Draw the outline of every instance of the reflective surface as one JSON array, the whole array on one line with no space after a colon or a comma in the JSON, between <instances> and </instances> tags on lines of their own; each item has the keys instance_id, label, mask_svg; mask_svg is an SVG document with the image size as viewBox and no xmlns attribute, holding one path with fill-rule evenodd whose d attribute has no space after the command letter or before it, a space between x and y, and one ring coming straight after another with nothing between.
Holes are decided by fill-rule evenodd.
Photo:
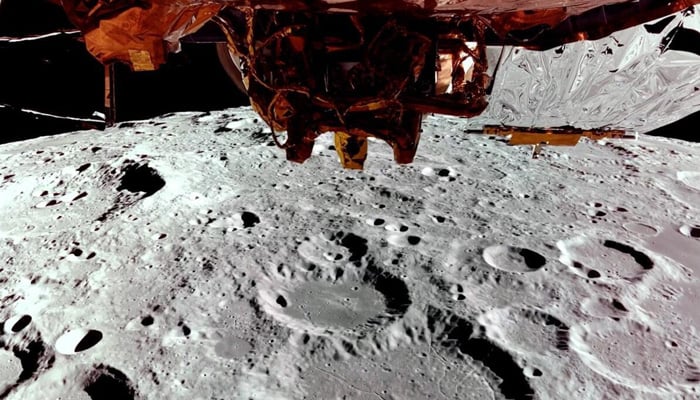
<instances>
[{"instance_id":1,"label":"reflective surface","mask_svg":"<svg viewBox=\"0 0 700 400\"><path fill-rule=\"evenodd\" d=\"M471 121L475 128L487 125L499 124L521 126L553 127L570 125L585 129L607 127L644 133L675 121L700 109L700 56L692 52L673 49L687 47L687 43L673 43L681 35L691 36L700 29L700 8L694 12L678 13L669 18L628 29L597 41L586 41L569 44L547 51L532 51L519 48L506 48L497 69L495 81L487 109Z\"/></svg>"}]
</instances>

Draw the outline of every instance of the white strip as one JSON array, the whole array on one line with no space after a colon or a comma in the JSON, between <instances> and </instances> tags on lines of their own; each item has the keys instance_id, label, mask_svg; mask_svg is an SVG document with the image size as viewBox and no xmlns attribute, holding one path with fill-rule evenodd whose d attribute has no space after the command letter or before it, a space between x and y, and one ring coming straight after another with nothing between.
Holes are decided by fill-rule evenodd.
<instances>
[{"instance_id":1,"label":"white strip","mask_svg":"<svg viewBox=\"0 0 700 400\"><path fill-rule=\"evenodd\" d=\"M0 36L0 43L16 43L30 41L40 40L52 37L64 35L69 36L77 35L82 32L78 30L71 30L69 31L61 31L55 32L39 35L23 37L6 37Z\"/></svg>"},{"instance_id":2,"label":"white strip","mask_svg":"<svg viewBox=\"0 0 700 400\"><path fill-rule=\"evenodd\" d=\"M76 121L82 122L103 123L105 122L104 119L98 119L82 118L63 116L53 114L45 113L33 110L15 107L5 104L0 104L0 108L5 108L35 115L57 119Z\"/></svg>"}]
</instances>

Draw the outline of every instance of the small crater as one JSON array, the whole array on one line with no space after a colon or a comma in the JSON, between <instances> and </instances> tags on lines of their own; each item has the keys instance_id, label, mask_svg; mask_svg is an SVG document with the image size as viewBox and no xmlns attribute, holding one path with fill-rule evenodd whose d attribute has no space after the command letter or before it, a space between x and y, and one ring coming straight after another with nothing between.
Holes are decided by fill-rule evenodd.
<instances>
[{"instance_id":1,"label":"small crater","mask_svg":"<svg viewBox=\"0 0 700 400\"><path fill-rule=\"evenodd\" d=\"M654 236L658 234L658 230L654 227L646 224L635 222L631 222L623 225L623 228L629 232L636 233L646 236Z\"/></svg>"},{"instance_id":2,"label":"small crater","mask_svg":"<svg viewBox=\"0 0 700 400\"><path fill-rule=\"evenodd\" d=\"M99 343L103 336L100 331L94 330L77 329L64 333L57 341L55 347L58 352L65 355L72 355L90 349Z\"/></svg>"},{"instance_id":3,"label":"small crater","mask_svg":"<svg viewBox=\"0 0 700 400\"><path fill-rule=\"evenodd\" d=\"M187 325L183 324L181 327L181 329L183 333L185 336L189 336L191 334L191 330Z\"/></svg>"},{"instance_id":4,"label":"small crater","mask_svg":"<svg viewBox=\"0 0 700 400\"><path fill-rule=\"evenodd\" d=\"M260 221L259 217L255 214L251 212L246 211L241 214L241 218L243 222L243 227L246 228L251 228L260 223Z\"/></svg>"},{"instance_id":5,"label":"small crater","mask_svg":"<svg viewBox=\"0 0 700 400\"><path fill-rule=\"evenodd\" d=\"M52 207L61 204L61 201L54 199L50 199L52 200L45 201L40 203L35 206L37 208L43 208Z\"/></svg>"},{"instance_id":6,"label":"small crater","mask_svg":"<svg viewBox=\"0 0 700 400\"><path fill-rule=\"evenodd\" d=\"M378 218L374 220L373 223L374 226L380 226L384 224L385 222L385 220L380 218Z\"/></svg>"},{"instance_id":7,"label":"small crater","mask_svg":"<svg viewBox=\"0 0 700 400\"><path fill-rule=\"evenodd\" d=\"M587 277L591 279L596 279L601 277L601 275L598 271L594 270L589 270L587 273Z\"/></svg>"},{"instance_id":8,"label":"small crater","mask_svg":"<svg viewBox=\"0 0 700 400\"><path fill-rule=\"evenodd\" d=\"M677 173L677 179L683 183L690 188L700 191L700 171L681 171Z\"/></svg>"},{"instance_id":9,"label":"small crater","mask_svg":"<svg viewBox=\"0 0 700 400\"><path fill-rule=\"evenodd\" d=\"M207 260L203 262L202 268L204 271L211 272L215 270L214 265L211 260Z\"/></svg>"},{"instance_id":10,"label":"small crater","mask_svg":"<svg viewBox=\"0 0 700 400\"><path fill-rule=\"evenodd\" d=\"M145 198L154 194L165 186L165 182L156 170L152 169L146 164L130 164L123 168L123 174L121 179L121 183L116 189L120 191L126 190L133 193L144 193L143 197Z\"/></svg>"},{"instance_id":11,"label":"small crater","mask_svg":"<svg viewBox=\"0 0 700 400\"><path fill-rule=\"evenodd\" d=\"M90 168L91 164L89 162L78 167L77 170L78 173L81 173L85 171L89 168Z\"/></svg>"},{"instance_id":12,"label":"small crater","mask_svg":"<svg viewBox=\"0 0 700 400\"><path fill-rule=\"evenodd\" d=\"M232 132L233 130L225 126L221 126L214 130L214 133L221 133Z\"/></svg>"},{"instance_id":13,"label":"small crater","mask_svg":"<svg viewBox=\"0 0 700 400\"><path fill-rule=\"evenodd\" d=\"M84 390L92 400L104 400L108 399L123 400L135 400L137 397L136 391L127 376L122 372L113 367L102 365L97 365L83 384Z\"/></svg>"},{"instance_id":14,"label":"small crater","mask_svg":"<svg viewBox=\"0 0 700 400\"><path fill-rule=\"evenodd\" d=\"M81 199L87 197L88 193L86 192L81 192L81 193L77 195L77 196L73 198L73 202Z\"/></svg>"},{"instance_id":15,"label":"small crater","mask_svg":"<svg viewBox=\"0 0 700 400\"><path fill-rule=\"evenodd\" d=\"M412 245L416 245L420 243L421 242L421 238L417 236L408 236L407 239L408 243Z\"/></svg>"},{"instance_id":16,"label":"small crater","mask_svg":"<svg viewBox=\"0 0 700 400\"><path fill-rule=\"evenodd\" d=\"M510 272L518 272L520 273L536 271L542 268L546 263L546 258L538 253L528 249L501 245L497 245L486 248L483 253L484 260L491 266L498 269Z\"/></svg>"},{"instance_id":17,"label":"small crater","mask_svg":"<svg viewBox=\"0 0 700 400\"><path fill-rule=\"evenodd\" d=\"M688 237L695 238L700 238L700 226L694 225L693 226L689 225L683 225L679 230L681 234Z\"/></svg>"},{"instance_id":18,"label":"small crater","mask_svg":"<svg viewBox=\"0 0 700 400\"><path fill-rule=\"evenodd\" d=\"M140 324L147 327L153 325L154 321L154 319L152 316L148 315L148 316L143 317Z\"/></svg>"},{"instance_id":19,"label":"small crater","mask_svg":"<svg viewBox=\"0 0 700 400\"><path fill-rule=\"evenodd\" d=\"M32 317L28 315L23 315L15 317L9 319L3 324L7 333L17 333L25 329L32 321Z\"/></svg>"},{"instance_id":20,"label":"small crater","mask_svg":"<svg viewBox=\"0 0 700 400\"><path fill-rule=\"evenodd\" d=\"M628 310L619 300L615 299L613 299L612 302L612 306L619 311L628 312Z\"/></svg>"},{"instance_id":21,"label":"small crater","mask_svg":"<svg viewBox=\"0 0 700 400\"><path fill-rule=\"evenodd\" d=\"M280 306L284 308L286 308L288 304L284 296L280 295L279 295L276 300L276 303Z\"/></svg>"}]
</instances>

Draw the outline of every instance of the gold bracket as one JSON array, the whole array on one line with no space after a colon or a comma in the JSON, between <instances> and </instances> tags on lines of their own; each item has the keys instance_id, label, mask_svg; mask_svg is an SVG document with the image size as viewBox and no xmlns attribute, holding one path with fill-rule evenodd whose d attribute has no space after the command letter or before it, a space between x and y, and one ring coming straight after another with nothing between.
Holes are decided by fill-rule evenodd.
<instances>
[{"instance_id":1,"label":"gold bracket","mask_svg":"<svg viewBox=\"0 0 700 400\"><path fill-rule=\"evenodd\" d=\"M492 126L485 126L483 129L483 134L508 138L508 144L513 146L526 145L532 146L532 151L531 155L533 159L538 158L542 151L544 145L554 146L573 146L577 145L582 137L597 141L605 139L627 139L636 138L636 135L629 135L623 130L612 130L594 129L584 130L571 127L546 129Z\"/></svg>"}]
</instances>

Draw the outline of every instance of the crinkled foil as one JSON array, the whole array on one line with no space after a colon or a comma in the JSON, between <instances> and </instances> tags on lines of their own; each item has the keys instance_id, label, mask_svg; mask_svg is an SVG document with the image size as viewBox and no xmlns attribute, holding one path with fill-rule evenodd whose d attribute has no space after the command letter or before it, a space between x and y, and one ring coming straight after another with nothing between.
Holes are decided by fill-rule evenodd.
<instances>
[{"instance_id":1,"label":"crinkled foil","mask_svg":"<svg viewBox=\"0 0 700 400\"><path fill-rule=\"evenodd\" d=\"M496 68L495 79L488 106L483 114L472 119L470 123L476 130L485 125L505 125L527 127L549 127L572 126L585 129L608 127L644 133L668 124L700 110L700 56L691 52L673 50L668 47L680 27L700 32L700 6L694 10L674 14L670 23L657 33L653 22L618 32L601 40L577 42L546 51L532 51L514 47L505 47ZM700 43L693 44L700 49Z\"/></svg>"}]
</instances>

